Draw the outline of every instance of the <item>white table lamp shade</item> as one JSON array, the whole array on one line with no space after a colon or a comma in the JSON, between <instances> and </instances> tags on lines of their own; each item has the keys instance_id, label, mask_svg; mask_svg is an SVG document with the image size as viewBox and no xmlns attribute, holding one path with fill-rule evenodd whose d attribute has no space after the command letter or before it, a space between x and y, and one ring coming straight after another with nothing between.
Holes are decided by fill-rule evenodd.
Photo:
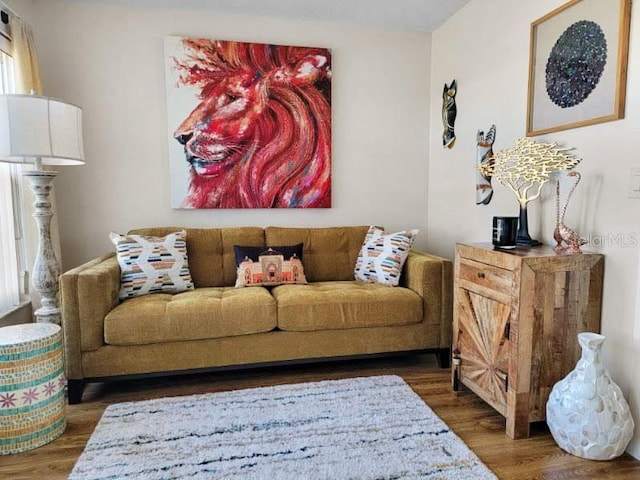
<instances>
[{"instance_id":1,"label":"white table lamp shade","mask_svg":"<svg viewBox=\"0 0 640 480\"><path fill-rule=\"evenodd\" d=\"M34 163L38 156L44 165L76 165L84 163L84 155L82 131L82 111L79 107L51 98L32 95L0 95L0 161L14 163Z\"/></svg>"}]
</instances>

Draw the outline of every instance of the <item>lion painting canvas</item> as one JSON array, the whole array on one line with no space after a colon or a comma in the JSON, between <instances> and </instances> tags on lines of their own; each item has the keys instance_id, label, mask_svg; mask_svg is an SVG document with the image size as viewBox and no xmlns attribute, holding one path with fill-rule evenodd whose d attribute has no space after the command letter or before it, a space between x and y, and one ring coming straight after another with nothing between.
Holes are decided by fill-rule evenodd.
<instances>
[{"instance_id":1,"label":"lion painting canvas","mask_svg":"<svg viewBox=\"0 0 640 480\"><path fill-rule=\"evenodd\" d=\"M171 207L192 209L215 208L327 208L331 206L331 54L327 48L299 47L194 38L166 37L165 42L171 195Z\"/></svg>"}]
</instances>

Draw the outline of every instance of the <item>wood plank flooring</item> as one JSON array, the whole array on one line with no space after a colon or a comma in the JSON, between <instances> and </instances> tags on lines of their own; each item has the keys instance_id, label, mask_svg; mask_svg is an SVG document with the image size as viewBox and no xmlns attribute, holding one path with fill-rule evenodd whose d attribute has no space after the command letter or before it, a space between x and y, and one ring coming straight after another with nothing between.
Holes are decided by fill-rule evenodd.
<instances>
[{"instance_id":1,"label":"wood plank flooring","mask_svg":"<svg viewBox=\"0 0 640 480\"><path fill-rule=\"evenodd\" d=\"M68 426L64 434L52 443L26 453L0 457L0 480L47 480L66 479L107 405L119 402L265 386L361 376L392 374L401 376L479 457L490 468L502 479L513 480L555 479L640 479L640 462L627 454L611 462L597 462L585 460L569 455L557 447L544 423L533 425L531 437L513 441L505 435L505 420L470 391L465 391L456 395L451 391L449 370L437 368L434 355L413 355L351 361L268 368L173 377L152 378L88 385L81 404L68 407Z\"/></svg>"}]
</instances>

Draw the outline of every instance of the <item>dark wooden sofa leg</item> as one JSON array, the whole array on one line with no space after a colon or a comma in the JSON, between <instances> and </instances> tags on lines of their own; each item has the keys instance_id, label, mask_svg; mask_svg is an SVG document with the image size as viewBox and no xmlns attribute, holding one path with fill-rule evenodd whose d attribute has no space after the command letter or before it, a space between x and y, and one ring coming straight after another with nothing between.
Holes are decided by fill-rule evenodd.
<instances>
[{"instance_id":1,"label":"dark wooden sofa leg","mask_svg":"<svg viewBox=\"0 0 640 480\"><path fill-rule=\"evenodd\" d=\"M80 403L82 399L82 395L84 390L85 384L84 380L68 380L67 385L68 403L71 405Z\"/></svg>"},{"instance_id":2,"label":"dark wooden sofa leg","mask_svg":"<svg viewBox=\"0 0 640 480\"><path fill-rule=\"evenodd\" d=\"M441 368L449 368L450 366L451 349L449 348L442 348L437 351L436 356L437 354L437 358L438 366Z\"/></svg>"}]
</instances>

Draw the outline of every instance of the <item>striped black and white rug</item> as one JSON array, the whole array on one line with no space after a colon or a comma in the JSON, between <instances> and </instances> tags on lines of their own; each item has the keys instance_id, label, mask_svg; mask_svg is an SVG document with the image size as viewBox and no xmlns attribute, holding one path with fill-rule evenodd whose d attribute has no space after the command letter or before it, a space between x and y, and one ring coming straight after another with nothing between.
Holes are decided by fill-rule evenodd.
<instances>
[{"instance_id":1,"label":"striped black and white rug","mask_svg":"<svg viewBox=\"0 0 640 480\"><path fill-rule=\"evenodd\" d=\"M344 479L493 479L497 478L399 376L379 376L281 386L117 404L107 408L69 478L77 480L100 479L257 479L263 480Z\"/></svg>"}]
</instances>

